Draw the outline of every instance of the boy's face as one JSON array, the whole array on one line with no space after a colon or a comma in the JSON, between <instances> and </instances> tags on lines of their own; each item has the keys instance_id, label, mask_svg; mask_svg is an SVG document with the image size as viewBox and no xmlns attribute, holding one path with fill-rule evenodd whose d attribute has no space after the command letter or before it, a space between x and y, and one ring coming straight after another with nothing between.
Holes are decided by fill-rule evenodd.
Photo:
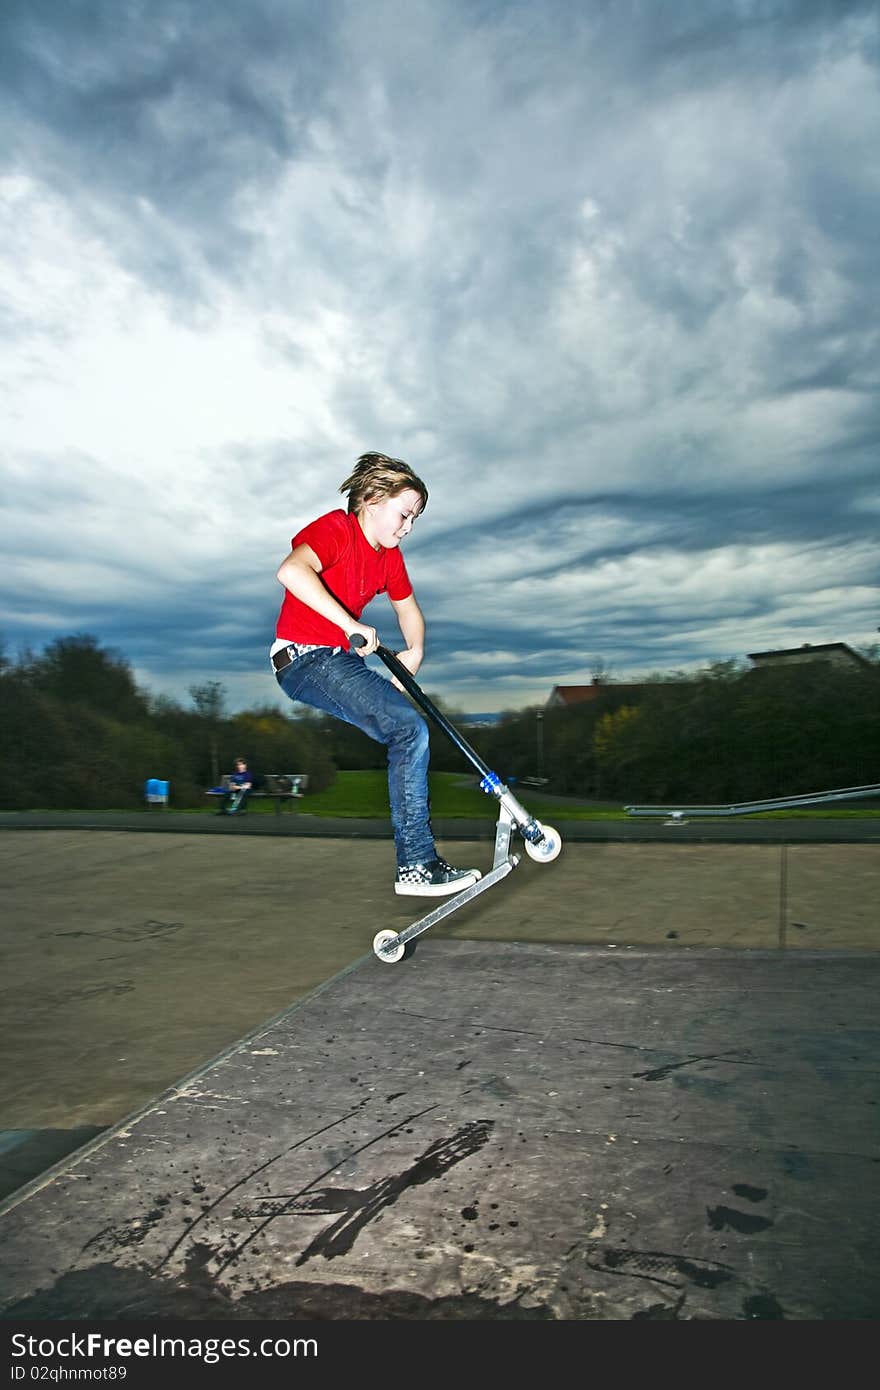
<instances>
[{"instance_id":1,"label":"boy's face","mask_svg":"<svg viewBox=\"0 0 880 1390\"><path fill-rule=\"evenodd\" d=\"M362 524L365 536L372 545L387 548L395 548L408 535L416 518L420 514L422 503L421 495L413 489L407 489L394 496L366 502L361 513Z\"/></svg>"}]
</instances>

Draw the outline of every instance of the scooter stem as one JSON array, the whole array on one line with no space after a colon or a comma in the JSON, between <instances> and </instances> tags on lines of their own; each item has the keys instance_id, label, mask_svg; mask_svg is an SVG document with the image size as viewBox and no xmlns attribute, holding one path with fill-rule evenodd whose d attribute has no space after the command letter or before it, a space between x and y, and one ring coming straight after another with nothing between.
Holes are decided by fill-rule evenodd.
<instances>
[{"instance_id":1,"label":"scooter stem","mask_svg":"<svg viewBox=\"0 0 880 1390\"><path fill-rule=\"evenodd\" d=\"M436 723L481 775L490 779L497 777L485 762L457 731L419 686L412 675L399 660L394 652L380 644L376 653L382 661L424 711ZM352 646L358 647L366 644L359 633L354 633L350 640Z\"/></svg>"},{"instance_id":2,"label":"scooter stem","mask_svg":"<svg viewBox=\"0 0 880 1390\"><path fill-rule=\"evenodd\" d=\"M410 672L402 664L394 652L380 644L377 648L377 655L428 716L433 720L481 775L480 789L496 798L505 809L526 840L536 843L543 838L543 830L539 823L518 800L498 775L483 760L421 689ZM360 633L354 633L350 639L351 646L356 647L367 645Z\"/></svg>"}]
</instances>

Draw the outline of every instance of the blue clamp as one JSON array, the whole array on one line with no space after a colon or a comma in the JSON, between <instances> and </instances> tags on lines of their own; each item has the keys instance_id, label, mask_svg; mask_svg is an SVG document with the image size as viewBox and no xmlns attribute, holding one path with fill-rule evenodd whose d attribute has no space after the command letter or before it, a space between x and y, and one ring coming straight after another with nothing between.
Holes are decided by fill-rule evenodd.
<instances>
[{"instance_id":1,"label":"blue clamp","mask_svg":"<svg viewBox=\"0 0 880 1390\"><path fill-rule=\"evenodd\" d=\"M487 794L493 794L497 795L503 785L499 776L495 772L490 772L480 781L480 789Z\"/></svg>"}]
</instances>

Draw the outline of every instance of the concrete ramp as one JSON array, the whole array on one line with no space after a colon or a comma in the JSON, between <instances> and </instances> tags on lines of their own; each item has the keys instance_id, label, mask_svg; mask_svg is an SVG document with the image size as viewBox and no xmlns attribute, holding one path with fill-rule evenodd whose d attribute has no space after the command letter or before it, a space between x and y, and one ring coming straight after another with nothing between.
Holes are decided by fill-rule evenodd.
<instances>
[{"instance_id":1,"label":"concrete ramp","mask_svg":"<svg viewBox=\"0 0 880 1390\"><path fill-rule=\"evenodd\" d=\"M432 939L429 934L411 960L389 967L367 956L14 1198L0 1215L0 1314L18 1319L869 1319L880 1310L880 1230L878 1226L878 957L865 953L613 949Z\"/></svg>"}]
</instances>

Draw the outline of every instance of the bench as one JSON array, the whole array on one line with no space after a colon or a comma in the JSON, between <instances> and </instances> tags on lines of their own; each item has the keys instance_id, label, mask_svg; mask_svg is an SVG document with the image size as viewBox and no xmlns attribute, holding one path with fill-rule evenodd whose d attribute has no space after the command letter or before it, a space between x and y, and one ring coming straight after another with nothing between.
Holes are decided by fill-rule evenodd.
<instances>
[{"instance_id":1,"label":"bench","mask_svg":"<svg viewBox=\"0 0 880 1390\"><path fill-rule=\"evenodd\" d=\"M259 789L251 792L251 796L273 798L275 803L275 813L279 814L285 804L291 803L295 799L302 798L308 783L308 776L304 774L266 774Z\"/></svg>"},{"instance_id":2,"label":"bench","mask_svg":"<svg viewBox=\"0 0 880 1390\"><path fill-rule=\"evenodd\" d=\"M303 796L309 779L306 774L267 774L259 780L259 787L251 791L248 799L274 799L276 814L280 814L283 806ZM232 789L229 773L223 775L220 786L207 790L206 795L214 797L225 797Z\"/></svg>"}]
</instances>

